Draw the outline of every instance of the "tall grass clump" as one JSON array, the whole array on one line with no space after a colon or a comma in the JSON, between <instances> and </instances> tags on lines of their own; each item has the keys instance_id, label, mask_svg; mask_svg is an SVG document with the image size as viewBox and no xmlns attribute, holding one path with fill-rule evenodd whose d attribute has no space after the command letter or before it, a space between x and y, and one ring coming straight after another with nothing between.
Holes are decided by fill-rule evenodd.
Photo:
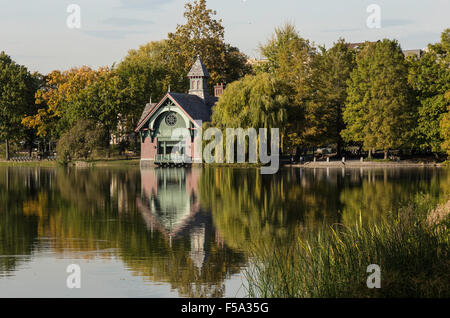
<instances>
[{"instance_id":1,"label":"tall grass clump","mask_svg":"<svg viewBox=\"0 0 450 318\"><path fill-rule=\"evenodd\" d=\"M401 297L449 297L450 268L449 251L449 214L450 204L441 207L437 217L432 217L438 209L432 209L430 200L422 199L394 213L390 213L383 220L376 224L363 225L361 220L352 226L334 225L315 233L300 235L293 245L283 246L282 242L267 242L257 248L251 248L252 262L246 273L248 293L250 297L301 298L317 297L334 298ZM373 263L381 267L381 289L371 289L367 288L367 267Z\"/></svg>"}]
</instances>

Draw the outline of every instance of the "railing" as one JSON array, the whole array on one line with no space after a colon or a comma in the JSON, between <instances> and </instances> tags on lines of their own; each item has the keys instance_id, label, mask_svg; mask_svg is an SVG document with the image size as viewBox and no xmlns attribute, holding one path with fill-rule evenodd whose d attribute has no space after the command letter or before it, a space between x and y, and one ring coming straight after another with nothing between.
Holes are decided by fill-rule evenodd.
<instances>
[{"instance_id":1,"label":"railing","mask_svg":"<svg viewBox=\"0 0 450 318\"><path fill-rule=\"evenodd\" d=\"M159 154L155 155L155 163L158 164L182 164L191 162L190 157L186 156L186 155L166 154Z\"/></svg>"},{"instance_id":2,"label":"railing","mask_svg":"<svg viewBox=\"0 0 450 318\"><path fill-rule=\"evenodd\" d=\"M54 161L57 159L56 156L40 157L42 156L35 157L22 156L18 157L11 157L11 161L19 162L23 162L40 161Z\"/></svg>"}]
</instances>

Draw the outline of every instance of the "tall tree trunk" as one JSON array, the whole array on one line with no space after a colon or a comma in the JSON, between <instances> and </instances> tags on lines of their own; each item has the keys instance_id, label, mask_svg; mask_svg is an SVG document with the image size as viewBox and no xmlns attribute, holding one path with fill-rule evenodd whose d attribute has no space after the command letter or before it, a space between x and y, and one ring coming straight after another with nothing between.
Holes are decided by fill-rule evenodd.
<instances>
[{"instance_id":1,"label":"tall tree trunk","mask_svg":"<svg viewBox=\"0 0 450 318\"><path fill-rule=\"evenodd\" d=\"M387 160L388 158L388 152L386 149L384 152L384 160Z\"/></svg>"},{"instance_id":2,"label":"tall tree trunk","mask_svg":"<svg viewBox=\"0 0 450 318\"><path fill-rule=\"evenodd\" d=\"M372 159L372 151L371 148L368 152L368 159Z\"/></svg>"},{"instance_id":3,"label":"tall tree trunk","mask_svg":"<svg viewBox=\"0 0 450 318\"><path fill-rule=\"evenodd\" d=\"M337 142L337 156L340 157L342 156L342 142L340 138L339 138Z\"/></svg>"},{"instance_id":4,"label":"tall tree trunk","mask_svg":"<svg viewBox=\"0 0 450 318\"><path fill-rule=\"evenodd\" d=\"M9 151L10 151L9 146L9 139L6 139L6 147L5 151L6 155L6 161L9 161L10 160L10 156Z\"/></svg>"}]
</instances>

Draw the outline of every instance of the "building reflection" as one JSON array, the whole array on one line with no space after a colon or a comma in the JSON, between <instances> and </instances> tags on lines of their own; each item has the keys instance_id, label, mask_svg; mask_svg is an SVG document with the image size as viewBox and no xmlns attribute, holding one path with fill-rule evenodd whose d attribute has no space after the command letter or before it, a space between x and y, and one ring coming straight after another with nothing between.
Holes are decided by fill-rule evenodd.
<instances>
[{"instance_id":1,"label":"building reflection","mask_svg":"<svg viewBox=\"0 0 450 318\"><path fill-rule=\"evenodd\" d=\"M141 192L136 201L136 205L151 237L163 237L170 250L169 254L179 254L176 264L166 264L172 266L178 267L180 262L185 263L184 268L185 274L169 278L171 283L179 289L180 294L198 297L212 297L223 296L225 291L224 280L230 275L239 271L239 264L244 265L243 256L235 253L224 245L223 240L214 227L210 211L203 211L200 205L199 184L203 169L194 168L184 169L185 168L157 169L148 168L141 170ZM185 280L182 288L179 284L178 279ZM225 266L225 271L217 271L218 267Z\"/></svg>"},{"instance_id":2,"label":"building reflection","mask_svg":"<svg viewBox=\"0 0 450 318\"><path fill-rule=\"evenodd\" d=\"M196 169L183 169L175 168L173 169L147 169L141 170L142 190L141 197L137 199L137 205L149 229L153 231L155 228L167 237L171 238L184 235L190 228L194 228L201 223L208 220L200 220L196 217L200 211L198 199L197 185L201 171Z\"/></svg>"}]
</instances>

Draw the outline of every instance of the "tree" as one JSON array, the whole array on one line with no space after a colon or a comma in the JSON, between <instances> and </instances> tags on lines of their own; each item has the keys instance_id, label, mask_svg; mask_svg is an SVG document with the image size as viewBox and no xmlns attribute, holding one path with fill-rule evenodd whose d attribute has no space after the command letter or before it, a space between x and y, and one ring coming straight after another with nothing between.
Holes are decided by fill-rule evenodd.
<instances>
[{"instance_id":1,"label":"tree","mask_svg":"<svg viewBox=\"0 0 450 318\"><path fill-rule=\"evenodd\" d=\"M261 53L267 60L256 68L257 73L261 72L268 73L279 82L278 86L282 90L283 94L289 98L289 106L287 112L288 119L286 131L286 138L285 142L289 148L294 148L308 142L305 137L305 126L307 91L307 83L312 73L311 66L316 51L309 41L302 38L292 24L287 24L283 26L276 28L272 38L265 44L260 46Z\"/></svg>"},{"instance_id":2,"label":"tree","mask_svg":"<svg viewBox=\"0 0 450 318\"><path fill-rule=\"evenodd\" d=\"M348 85L348 96L343 115L344 121L347 126L342 133L343 140L361 142L365 150L379 149L384 151L386 159L389 150L403 147L410 141L413 119L413 113L410 90L407 81L408 69L401 49L397 41L385 39L376 43L366 43L364 47L357 55L356 59L357 67L352 71Z\"/></svg>"},{"instance_id":3,"label":"tree","mask_svg":"<svg viewBox=\"0 0 450 318\"><path fill-rule=\"evenodd\" d=\"M51 144L57 141L59 134L57 130L59 117L52 115L46 102L41 99L39 101L39 94L49 88L47 81L48 77L40 74L33 74L34 82L34 89L33 104L23 118L21 122L28 134L30 147L29 151L31 157L32 144L33 146L35 140L38 140L40 147L39 151L45 155L49 155L52 151Z\"/></svg>"},{"instance_id":4,"label":"tree","mask_svg":"<svg viewBox=\"0 0 450 318\"><path fill-rule=\"evenodd\" d=\"M441 136L443 140L442 147L442 151L446 152L449 157L450 155L450 90L446 93L445 97L447 102L447 111L444 115L443 113L442 119L440 124L441 132Z\"/></svg>"},{"instance_id":5,"label":"tree","mask_svg":"<svg viewBox=\"0 0 450 318\"><path fill-rule=\"evenodd\" d=\"M279 128L282 139L285 134L285 127L287 120L287 110L289 106L289 99L284 95L280 89L279 82L266 73L261 73L255 76L249 75L245 76L242 80L236 81L228 85L218 102L213 108L212 123L213 126L223 130L227 128L241 128L245 129L254 127L257 131L260 128Z\"/></svg>"},{"instance_id":6,"label":"tree","mask_svg":"<svg viewBox=\"0 0 450 318\"><path fill-rule=\"evenodd\" d=\"M100 125L107 133L105 137L103 145L109 147L111 134L115 132L124 110L122 102L122 96L128 92L119 88L119 78L115 72L105 67L98 70L95 75L95 80L90 83L80 90L73 100L71 108L71 114L74 120L88 120Z\"/></svg>"},{"instance_id":7,"label":"tree","mask_svg":"<svg viewBox=\"0 0 450 318\"><path fill-rule=\"evenodd\" d=\"M447 102L445 97L445 93L450 90L450 28L442 32L441 42L433 45L429 44L428 49L420 59L416 59L410 60L409 82L413 88L419 105L417 111L417 125L415 133L416 144L422 149L427 149L437 153L441 151L441 145L443 141L440 124L443 114L447 112Z\"/></svg>"},{"instance_id":8,"label":"tree","mask_svg":"<svg viewBox=\"0 0 450 318\"><path fill-rule=\"evenodd\" d=\"M39 136L52 136L56 139L72 127L78 119L76 114L75 103L78 96L83 89L95 81L97 77L97 72L88 67L84 66L80 68L74 68L64 72L58 71L53 71L45 77L45 84L35 93L36 103L39 107L36 114L27 116L23 119L23 124L28 127L37 129Z\"/></svg>"},{"instance_id":9,"label":"tree","mask_svg":"<svg viewBox=\"0 0 450 318\"><path fill-rule=\"evenodd\" d=\"M142 108L151 99L155 101L159 100L168 89L170 83L167 62L163 54L167 45L166 40L156 42L151 42L141 46L136 50L130 50L128 54L119 64L115 70L115 72L119 78L119 88L127 92L122 94L123 110L123 115L127 118L126 123L129 131L134 131L142 112Z\"/></svg>"},{"instance_id":10,"label":"tree","mask_svg":"<svg viewBox=\"0 0 450 318\"><path fill-rule=\"evenodd\" d=\"M340 133L345 127L342 114L347 97L347 82L350 78L350 74L355 66L355 53L343 39L340 39L333 47L328 50L321 48L321 52L315 56L313 63L313 72L308 84L308 94L309 98L306 109L306 125L307 129L305 133L307 139L316 144L326 145L331 144L336 144L338 155L340 155L342 147L343 141Z\"/></svg>"},{"instance_id":11,"label":"tree","mask_svg":"<svg viewBox=\"0 0 450 318\"><path fill-rule=\"evenodd\" d=\"M221 82L230 83L240 78L249 73L251 69L247 62L247 57L236 48L224 42L224 28L221 20L213 19L217 12L207 8L206 4L206 0L196 0L185 4L185 13L186 23L182 25L178 25L175 32L168 34L168 39L164 54L167 58L171 88L178 91L183 92L187 90L189 85L186 75L198 56L200 55L211 76L210 80L212 84Z\"/></svg>"},{"instance_id":12,"label":"tree","mask_svg":"<svg viewBox=\"0 0 450 318\"><path fill-rule=\"evenodd\" d=\"M5 52L1 52L0 55L0 138L6 141L6 160L9 160L10 150L9 148L11 139L19 140L19 136L23 133L23 128L21 124L21 119L26 113L32 97L30 90L32 86L30 83L31 77L27 69L23 66L19 65L12 60Z\"/></svg>"},{"instance_id":13,"label":"tree","mask_svg":"<svg viewBox=\"0 0 450 318\"><path fill-rule=\"evenodd\" d=\"M33 118L37 114L39 110L39 106L35 102L35 93L42 88L45 84L44 76L36 72L32 74L31 73L28 88L28 103L27 108L24 115L25 116L21 121L23 128L23 135L25 142L25 144L28 148L29 156L31 157L35 141L39 138L38 132L35 127L27 124L27 120L24 118Z\"/></svg>"},{"instance_id":14,"label":"tree","mask_svg":"<svg viewBox=\"0 0 450 318\"><path fill-rule=\"evenodd\" d=\"M73 127L62 135L57 144L58 160L61 163L66 163L75 159L87 159L92 155L93 151L101 147L106 136L108 136L106 131L93 121L85 120L79 120Z\"/></svg>"}]
</instances>

